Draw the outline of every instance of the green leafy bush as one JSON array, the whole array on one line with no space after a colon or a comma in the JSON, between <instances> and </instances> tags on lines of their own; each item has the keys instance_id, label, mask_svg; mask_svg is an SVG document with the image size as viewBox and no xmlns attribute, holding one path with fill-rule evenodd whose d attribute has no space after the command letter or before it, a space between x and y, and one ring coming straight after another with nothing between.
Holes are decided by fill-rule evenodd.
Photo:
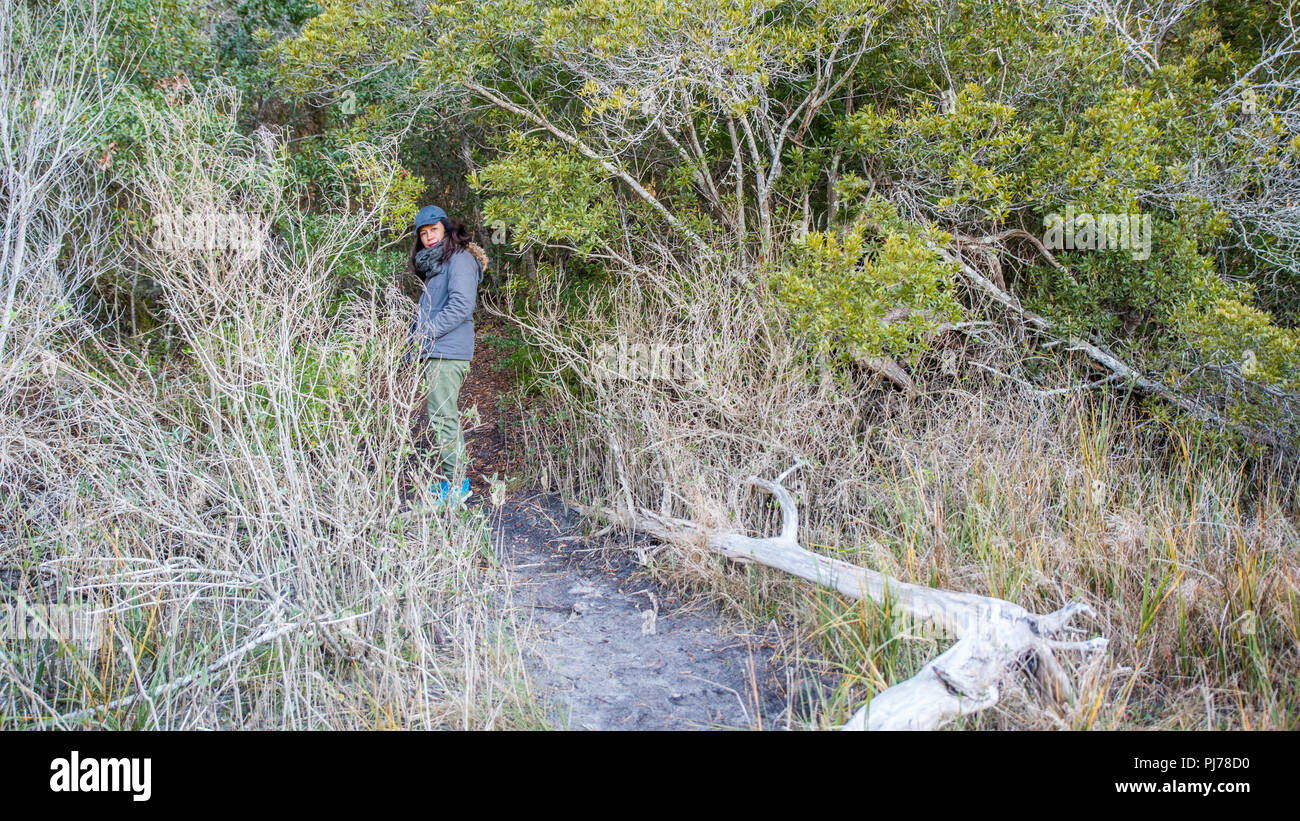
<instances>
[{"instance_id":1,"label":"green leafy bush","mask_svg":"<svg viewBox=\"0 0 1300 821\"><path fill-rule=\"evenodd\" d=\"M812 232L792 247L789 261L773 280L779 302L788 310L794 330L807 338L815 353L829 353L842 359L879 356L887 353L915 362L926 347L926 338L940 323L956 321L961 312L952 290L953 269L927 245L933 234L902 222L892 207L876 199L861 219L856 220L843 235L836 232Z\"/></svg>"},{"instance_id":2,"label":"green leafy bush","mask_svg":"<svg viewBox=\"0 0 1300 821\"><path fill-rule=\"evenodd\" d=\"M508 229L511 243L520 250L535 246L566 246L584 254L612 241L617 224L611 200L608 176L597 164L554 142L515 132L509 135L501 156L472 175L471 185L477 192L488 195L481 205L485 220L490 226L503 225Z\"/></svg>"}]
</instances>

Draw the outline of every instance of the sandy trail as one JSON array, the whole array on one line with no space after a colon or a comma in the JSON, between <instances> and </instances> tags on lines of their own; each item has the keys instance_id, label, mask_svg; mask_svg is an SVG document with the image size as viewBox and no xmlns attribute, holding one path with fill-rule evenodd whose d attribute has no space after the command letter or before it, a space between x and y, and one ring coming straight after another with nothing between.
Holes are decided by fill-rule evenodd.
<instances>
[{"instance_id":1,"label":"sandy trail","mask_svg":"<svg viewBox=\"0 0 1300 821\"><path fill-rule=\"evenodd\" d=\"M533 681L541 687L554 728L632 730L727 728L764 729L789 725L786 696L791 676L772 665L773 637L746 635L742 625L703 602L687 603L656 587L636 561L633 546L613 538L586 539L577 513L567 510L556 496L524 491L513 492L498 511L490 509L488 476L516 476L524 469L506 431L511 414L499 401L512 388L499 347L489 343L504 332L499 320L479 322L475 357L460 394L459 405L467 413L466 444L472 460L469 473L474 492L468 504L481 509L492 523L494 543L510 579L514 607L534 626L537 637L525 642L525 655ZM417 448L430 448L422 402L413 421Z\"/></svg>"},{"instance_id":2,"label":"sandy trail","mask_svg":"<svg viewBox=\"0 0 1300 821\"><path fill-rule=\"evenodd\" d=\"M556 497L522 493L508 500L494 520L494 542L512 579L514 602L536 627L538 635L525 650L532 676L547 692L553 727L601 730L758 729L784 725L783 675L771 665L772 644L762 637L744 634L709 605L685 605L655 586L627 551L601 549L606 540L583 538L576 513L566 512Z\"/></svg>"}]
</instances>

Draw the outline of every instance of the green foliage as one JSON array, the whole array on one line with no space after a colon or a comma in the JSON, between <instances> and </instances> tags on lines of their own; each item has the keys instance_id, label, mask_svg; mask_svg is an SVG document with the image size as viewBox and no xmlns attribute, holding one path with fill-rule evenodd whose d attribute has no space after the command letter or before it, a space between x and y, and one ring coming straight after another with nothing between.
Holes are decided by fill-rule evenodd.
<instances>
[{"instance_id":1,"label":"green foliage","mask_svg":"<svg viewBox=\"0 0 1300 821\"><path fill-rule=\"evenodd\" d=\"M104 52L105 61L101 73L108 79L125 79L133 85L147 89L178 75L198 78L214 66L214 51L205 31L210 5L202 0L115 0L107 17L108 29Z\"/></svg>"},{"instance_id":2,"label":"green foliage","mask_svg":"<svg viewBox=\"0 0 1300 821\"><path fill-rule=\"evenodd\" d=\"M525 390L536 387L538 383L538 375L545 369L536 349L530 346L516 329L508 329L505 335L498 335L488 332L483 335L483 343L500 354L496 367L509 371L518 385Z\"/></svg>"},{"instance_id":3,"label":"green foliage","mask_svg":"<svg viewBox=\"0 0 1300 821\"><path fill-rule=\"evenodd\" d=\"M1010 169L1026 147L1027 129L1015 119L1015 111L1007 105L987 100L983 87L972 83L952 93L950 112L924 96L916 95L902 101L897 109L881 110L871 105L846 118L841 125L841 143L851 154L935 182L925 193L932 199L936 217L997 224L1005 220L1012 206L1022 197L1022 190Z\"/></svg>"},{"instance_id":4,"label":"green foliage","mask_svg":"<svg viewBox=\"0 0 1300 821\"><path fill-rule=\"evenodd\" d=\"M1196 363L1191 368L1181 362L1170 369L1170 377L1179 381L1186 389L1207 392L1222 397L1223 413L1236 424L1258 429L1281 431L1282 440L1290 439L1291 446L1300 446L1300 433L1288 414L1294 412L1294 397L1300 394L1300 331L1278 325L1273 316L1255 306L1251 286L1243 283L1231 288L1210 273L1199 281L1172 317L1179 351Z\"/></svg>"},{"instance_id":5,"label":"green foliage","mask_svg":"<svg viewBox=\"0 0 1300 821\"><path fill-rule=\"evenodd\" d=\"M1291 392L1300 391L1300 333L1293 329L1279 327L1270 315L1252 306L1248 288L1236 289L1235 295L1216 278L1199 284L1194 296L1181 306L1175 317L1179 331L1211 361L1232 365L1244 377Z\"/></svg>"},{"instance_id":6,"label":"green foliage","mask_svg":"<svg viewBox=\"0 0 1300 821\"><path fill-rule=\"evenodd\" d=\"M510 232L511 243L520 250L536 246L564 246L586 255L604 245L613 244L617 222L611 199L609 177L599 165L553 142L512 132L500 157L471 176L471 187L487 197L481 205L485 220L490 225L504 224Z\"/></svg>"},{"instance_id":7,"label":"green foliage","mask_svg":"<svg viewBox=\"0 0 1300 821\"><path fill-rule=\"evenodd\" d=\"M398 234L412 224L419 207L418 201L426 186L423 178L413 174L403 166L394 164L389 157L369 149L374 147L362 144L355 148L342 168L356 182L364 205L377 210L380 225Z\"/></svg>"},{"instance_id":8,"label":"green foliage","mask_svg":"<svg viewBox=\"0 0 1300 821\"><path fill-rule=\"evenodd\" d=\"M334 268L336 286L327 315L334 316L350 300L376 292L382 292L386 284L393 281L394 272L403 270L406 263L407 247L390 248L376 247L373 241L363 237L355 246L337 259ZM334 213L323 212L305 215L301 224L305 248L311 248L333 233L345 228L347 217Z\"/></svg>"},{"instance_id":9,"label":"green foliage","mask_svg":"<svg viewBox=\"0 0 1300 821\"><path fill-rule=\"evenodd\" d=\"M363 3L326 0L320 3L320 12L305 22L297 36L280 40L266 50L266 58L276 82L288 93L307 98L346 75L346 67L360 64L369 59L387 60L400 65L409 60L411 51L419 45L422 39L416 26L418 19L412 13L412 5L398 0L372 0Z\"/></svg>"},{"instance_id":10,"label":"green foliage","mask_svg":"<svg viewBox=\"0 0 1300 821\"><path fill-rule=\"evenodd\" d=\"M485 0L412 5L402 0L233 0L206 29L198 0L130 0L117 7L111 41L118 59L147 43L134 88L112 112L98 152L123 183L147 131L141 111L175 106L188 83L219 73L295 134L288 162L307 208L321 215L378 208L385 234L342 266L356 282L377 282L384 266L401 270L400 251L377 251L405 229L416 206L432 199L470 216L526 257L532 286L553 280L601 282L601 267L616 255L634 261L649 242L692 232L725 258L775 265L777 292L800 332L840 355L888 353L914 359L933 324L957 313L950 275L923 237L961 242L1020 231L1045 237L1049 217L1069 209L1097 214L1138 214L1151 217L1150 256L1117 251L1057 250L1051 263L1023 235L995 245L1009 290L1066 330L1120 349L1139 368L1189 386L1199 365L1227 368L1253 385L1284 389L1300 307L1300 267L1289 187L1300 157L1292 58L1251 73L1251 67L1287 29L1281 8L1270 0L1206 1L1167 27L1157 48L1141 39L1150 15L1111 20L1079 13L1082 3L812 0L731 0L706 7L678 0ZM874 217L853 221L865 204Z\"/></svg>"},{"instance_id":11,"label":"green foliage","mask_svg":"<svg viewBox=\"0 0 1300 821\"><path fill-rule=\"evenodd\" d=\"M842 237L834 232L812 232L793 247L789 263L772 280L779 300L790 314L794 330L807 338L815 353L831 353L846 360L890 353L914 362L925 349L925 338L942 322L956 321L961 312L952 290L953 270L926 243L934 237L899 220L894 209L876 199L863 219L857 220Z\"/></svg>"},{"instance_id":12,"label":"green foliage","mask_svg":"<svg viewBox=\"0 0 1300 821\"><path fill-rule=\"evenodd\" d=\"M1222 376L1213 388L1204 378L1207 367L1253 385L1236 393L1234 418L1262 417L1262 385L1281 386L1283 373L1295 365L1291 349L1300 298L1285 229L1275 224L1277 206L1249 199L1284 184L1300 144L1283 114L1295 91L1250 91L1251 109L1224 93L1260 54L1262 24L1281 28L1274 5L1252 1L1230 10L1206 3L1169 30L1155 60L1125 32L1102 19L1066 27L1059 9L1027 3L943 3L902 3L890 18L885 47L862 73L862 81L880 92L837 123L829 138L845 152L847 167L863 166L839 182L846 203L884 183L903 193L912 213L955 233L979 238L1013 226L1045 238L1047 216L1066 211L1146 215L1153 225L1149 259L1124 251L1056 250L1057 268L1026 244L1008 243L1023 256L1007 272L1015 291L1070 332L1120 346L1137 365L1193 392L1225 393ZM936 59L919 58L920 45L937 50Z\"/></svg>"},{"instance_id":13,"label":"green foliage","mask_svg":"<svg viewBox=\"0 0 1300 821\"><path fill-rule=\"evenodd\" d=\"M1200 252L1198 240L1207 236L1193 231L1190 219L1178 224L1155 218L1151 222L1151 257L1140 260L1141 252L1123 249L1063 251L1055 255L1065 265L1063 271L1041 263L1031 269L1021 290L1030 306L1077 334L1100 333L1109 338L1121 337L1147 344L1169 331L1172 315L1213 270L1213 260Z\"/></svg>"},{"instance_id":14,"label":"green foliage","mask_svg":"<svg viewBox=\"0 0 1300 821\"><path fill-rule=\"evenodd\" d=\"M256 93L264 89L272 76L272 67L265 59L266 50L285 37L297 33L306 21L322 12L321 6L311 0L239 0L214 22L212 36L213 48L217 58L225 68L227 78L236 79L242 91Z\"/></svg>"}]
</instances>

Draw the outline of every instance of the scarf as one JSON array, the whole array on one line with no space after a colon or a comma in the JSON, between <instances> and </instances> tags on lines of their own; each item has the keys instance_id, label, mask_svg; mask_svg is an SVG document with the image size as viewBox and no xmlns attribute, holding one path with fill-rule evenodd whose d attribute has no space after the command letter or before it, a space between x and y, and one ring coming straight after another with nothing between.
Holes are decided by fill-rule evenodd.
<instances>
[{"instance_id":1,"label":"scarf","mask_svg":"<svg viewBox=\"0 0 1300 821\"><path fill-rule=\"evenodd\" d=\"M441 240L432 246L419 250L416 254L414 260L416 269L420 272L424 279L427 280L441 273L443 265L442 258L444 250Z\"/></svg>"}]
</instances>

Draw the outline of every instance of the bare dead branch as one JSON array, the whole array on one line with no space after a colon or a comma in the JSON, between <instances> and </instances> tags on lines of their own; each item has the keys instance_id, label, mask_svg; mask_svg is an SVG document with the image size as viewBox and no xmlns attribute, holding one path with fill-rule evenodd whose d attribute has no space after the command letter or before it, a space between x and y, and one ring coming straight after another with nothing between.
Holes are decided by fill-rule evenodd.
<instances>
[{"instance_id":1,"label":"bare dead branch","mask_svg":"<svg viewBox=\"0 0 1300 821\"><path fill-rule=\"evenodd\" d=\"M998 702L1003 688L1017 673L1023 672L1025 659L1035 659L1035 677L1047 690L1067 701L1074 693L1065 669L1054 656L1054 651L1071 651L1088 655L1105 650L1108 640L1100 637L1081 642L1062 642L1057 637L1069 631L1073 617L1096 614L1089 605L1077 601L1046 615L1036 615L1009 601L974 594L943 590L902 582L868 569L812 552L798 542L798 510L793 495L779 482L791 473L792 467L773 482L750 476L745 482L772 494L781 508L782 524L778 537L756 538L737 532L710 532L695 523L670 520L645 509L630 517L624 512L582 510L619 521L637 531L668 541L703 539L708 548L738 562L754 562L784 571L853 598L892 603L912 618L956 637L956 644L923 667L914 677L890 687L862 707L842 729L857 730L936 729L960 716L988 708Z\"/></svg>"}]
</instances>

